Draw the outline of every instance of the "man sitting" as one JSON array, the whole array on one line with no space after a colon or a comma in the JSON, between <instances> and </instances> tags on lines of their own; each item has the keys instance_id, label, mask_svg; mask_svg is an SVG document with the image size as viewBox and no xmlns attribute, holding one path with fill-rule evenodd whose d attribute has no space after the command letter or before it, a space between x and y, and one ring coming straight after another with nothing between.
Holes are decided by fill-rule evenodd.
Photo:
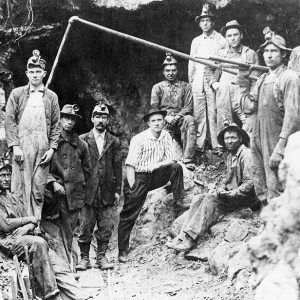
<instances>
[{"instance_id":1,"label":"man sitting","mask_svg":"<svg viewBox=\"0 0 300 300\"><path fill-rule=\"evenodd\" d=\"M33 232L37 224L37 219L33 216L28 216L26 209L21 200L16 198L9 193L11 178L11 166L8 160L3 157L0 160L0 249L5 253L9 255L16 255L23 260L25 256L24 246L28 246L29 257L33 267L33 271L37 289L37 295L43 299L56 300L60 299L59 292L63 297L63 299L75 299L80 300L89 298L79 287L67 264L50 249L45 239L39 236L34 236Z\"/></svg>"},{"instance_id":2,"label":"man sitting","mask_svg":"<svg viewBox=\"0 0 300 300\"><path fill-rule=\"evenodd\" d=\"M218 142L227 149L228 153L227 162L227 172L225 180L219 189L211 191L205 195L199 195L192 204L179 234L169 246L179 251L187 251L192 248L197 238L206 232L216 221L220 215L237 210L242 207L249 207L253 210L260 209L260 202L255 195L254 188L250 175L251 163L251 154L250 149L245 146L249 144L249 135L242 129L233 123L221 131L218 135Z\"/></svg>"}]
</instances>

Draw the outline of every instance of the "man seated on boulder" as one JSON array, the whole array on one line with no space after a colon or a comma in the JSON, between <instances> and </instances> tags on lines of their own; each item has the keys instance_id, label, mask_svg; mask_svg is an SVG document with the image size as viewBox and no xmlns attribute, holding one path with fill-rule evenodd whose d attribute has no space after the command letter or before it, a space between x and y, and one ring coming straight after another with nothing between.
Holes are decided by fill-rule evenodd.
<instances>
[{"instance_id":1,"label":"man seated on boulder","mask_svg":"<svg viewBox=\"0 0 300 300\"><path fill-rule=\"evenodd\" d=\"M143 117L144 121L148 124L149 128L133 137L131 141L128 155L125 163L127 176L124 183L124 205L120 215L120 220L118 230L119 262L126 262L129 246L130 234L137 218L145 202L147 194L150 191L166 185L170 181L173 194L175 207L182 207L182 202L184 193L183 182L183 173L182 166L174 161L174 150L171 135L165 130L163 130L164 122L164 118L168 112L158 110L153 108Z\"/></svg>"},{"instance_id":2,"label":"man seated on boulder","mask_svg":"<svg viewBox=\"0 0 300 300\"><path fill-rule=\"evenodd\" d=\"M178 70L177 61L168 52L166 58L163 63L163 74L166 79L158 83L153 86L151 96L151 107L163 110L167 112L167 116L165 118L166 128L174 139L179 142L183 148L183 162L189 170L194 170L195 166L194 162L194 158L196 146L196 132L193 115L193 107L192 88L188 83L178 80Z\"/></svg>"},{"instance_id":3,"label":"man seated on boulder","mask_svg":"<svg viewBox=\"0 0 300 300\"><path fill-rule=\"evenodd\" d=\"M45 239L39 236L34 236L33 233L38 221L35 216L28 216L28 214L22 200L15 198L9 191L11 180L11 166L9 160L2 156L0 159L0 248L6 255L16 255L21 259L25 259L25 246L28 246L29 258L32 263L37 295L43 299L56 300L61 299L59 292L63 297L63 299L87 299L89 298L79 287L74 277L67 264L50 249Z\"/></svg>"},{"instance_id":4,"label":"man seated on boulder","mask_svg":"<svg viewBox=\"0 0 300 300\"><path fill-rule=\"evenodd\" d=\"M255 194L252 180L250 176L251 162L251 154L250 149L245 146L249 144L249 136L245 131L234 123L232 123L223 129L218 135L218 142L227 149L228 153L227 162L227 173L224 183L217 189L209 192L205 195L198 195L191 205L184 222L179 235L173 241L169 246L179 251L187 251L191 249L195 243L198 237L205 233L216 221L220 215L231 212L243 207L248 207L254 210L259 209L261 204Z\"/></svg>"}]
</instances>

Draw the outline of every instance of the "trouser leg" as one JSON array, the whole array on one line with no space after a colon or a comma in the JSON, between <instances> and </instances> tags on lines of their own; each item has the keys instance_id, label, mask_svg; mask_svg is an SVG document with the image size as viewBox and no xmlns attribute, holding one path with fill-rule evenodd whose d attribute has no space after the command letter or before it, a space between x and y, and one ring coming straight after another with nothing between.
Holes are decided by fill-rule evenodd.
<instances>
[{"instance_id":1,"label":"trouser leg","mask_svg":"<svg viewBox=\"0 0 300 300\"><path fill-rule=\"evenodd\" d=\"M131 232L135 222L144 204L147 194L149 190L149 184L150 174L146 173L136 173L135 184L130 189L127 179L125 179L123 191L124 195L124 204L122 210L120 214L120 219L118 229L118 241L119 251L128 250L129 246L129 241Z\"/></svg>"},{"instance_id":2,"label":"trouser leg","mask_svg":"<svg viewBox=\"0 0 300 300\"><path fill-rule=\"evenodd\" d=\"M71 253L72 249L72 244L74 232L79 215L80 211L80 209L70 210L67 201L66 197L62 197L64 198L61 198L60 209L60 214L59 223L61 227L61 228L64 232L66 239L68 251Z\"/></svg>"},{"instance_id":3,"label":"trouser leg","mask_svg":"<svg viewBox=\"0 0 300 300\"><path fill-rule=\"evenodd\" d=\"M218 207L218 197L215 191L207 194L201 203L198 208L191 217L189 222L185 226L182 231L187 234L194 239L204 234L216 221L220 215L220 211Z\"/></svg>"},{"instance_id":4,"label":"trouser leg","mask_svg":"<svg viewBox=\"0 0 300 300\"><path fill-rule=\"evenodd\" d=\"M95 236L97 240L98 249L97 253L100 255L104 255L106 252L114 228L113 221L113 207L109 206L103 207L105 206L100 206L97 210L97 229L95 233Z\"/></svg>"},{"instance_id":5,"label":"trouser leg","mask_svg":"<svg viewBox=\"0 0 300 300\"><path fill-rule=\"evenodd\" d=\"M33 268L34 277L37 285L37 294L44 299L49 297L58 293L58 289L54 270L52 266L51 260L49 257L49 248L47 242L43 238L36 236L25 235L16 239L15 243L12 247L11 252L19 257L24 258L24 247L28 246L29 258L32 264Z\"/></svg>"},{"instance_id":6,"label":"trouser leg","mask_svg":"<svg viewBox=\"0 0 300 300\"><path fill-rule=\"evenodd\" d=\"M170 180L171 184L173 195L174 201L181 201L184 195L183 176L183 172L182 167L180 164L176 163L172 163L172 164L165 166L163 166L153 171L151 175L151 184L149 190L153 190L164 185Z\"/></svg>"},{"instance_id":7,"label":"trouser leg","mask_svg":"<svg viewBox=\"0 0 300 300\"><path fill-rule=\"evenodd\" d=\"M53 269L58 287L61 295L64 300L81 300L88 299L88 295L84 291L84 290L80 288L78 283L75 279L73 274L70 270L68 264L58 256L56 255L54 251L50 250L49 253L50 262Z\"/></svg>"},{"instance_id":8,"label":"trouser leg","mask_svg":"<svg viewBox=\"0 0 300 300\"><path fill-rule=\"evenodd\" d=\"M209 86L207 82L204 82L204 87L206 94L207 110L207 114L208 130L210 135L211 143L211 144L213 148L220 147L220 146L217 140L217 120L216 103L215 94L211 87Z\"/></svg>"},{"instance_id":9,"label":"trouser leg","mask_svg":"<svg viewBox=\"0 0 300 300\"><path fill-rule=\"evenodd\" d=\"M231 104L230 97L229 87L227 86L220 86L216 94L216 99L217 119L217 132L219 132L224 128L224 124L227 122L228 124L232 122Z\"/></svg>"},{"instance_id":10,"label":"trouser leg","mask_svg":"<svg viewBox=\"0 0 300 300\"><path fill-rule=\"evenodd\" d=\"M183 161L184 163L191 162L195 159L194 158L196 147L196 132L194 118L188 115L183 117L182 123L180 127L181 136L181 140L183 148Z\"/></svg>"}]
</instances>

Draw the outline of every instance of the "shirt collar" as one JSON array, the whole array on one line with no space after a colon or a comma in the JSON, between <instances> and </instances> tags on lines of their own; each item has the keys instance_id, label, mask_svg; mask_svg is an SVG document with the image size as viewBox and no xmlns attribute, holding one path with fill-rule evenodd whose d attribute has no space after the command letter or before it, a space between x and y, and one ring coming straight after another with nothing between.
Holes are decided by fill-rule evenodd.
<instances>
[{"instance_id":1,"label":"shirt collar","mask_svg":"<svg viewBox=\"0 0 300 300\"><path fill-rule=\"evenodd\" d=\"M43 93L43 95L46 89L44 85L43 85L36 91ZM35 92L35 89L29 84L28 83L28 88L30 93Z\"/></svg>"},{"instance_id":2,"label":"shirt collar","mask_svg":"<svg viewBox=\"0 0 300 300\"><path fill-rule=\"evenodd\" d=\"M240 153L244 150L243 149L247 148L246 147L243 143L239 148L235 156L238 157L239 157Z\"/></svg>"},{"instance_id":3,"label":"shirt collar","mask_svg":"<svg viewBox=\"0 0 300 300\"><path fill-rule=\"evenodd\" d=\"M240 53L241 55L243 47L241 44L240 47L237 49L233 49L233 48L229 46L229 51L227 52L232 53Z\"/></svg>"},{"instance_id":4,"label":"shirt collar","mask_svg":"<svg viewBox=\"0 0 300 300\"><path fill-rule=\"evenodd\" d=\"M147 135L149 139L154 140L161 140L165 135L165 130L162 130L162 131L159 137L157 138L156 139L152 132L150 127L149 129L148 127L147 131Z\"/></svg>"},{"instance_id":5,"label":"shirt collar","mask_svg":"<svg viewBox=\"0 0 300 300\"><path fill-rule=\"evenodd\" d=\"M176 81L172 82L170 82L167 80L164 81L164 85L166 86L170 86L174 85L178 87L179 86L179 82L177 78Z\"/></svg>"},{"instance_id":6,"label":"shirt collar","mask_svg":"<svg viewBox=\"0 0 300 300\"><path fill-rule=\"evenodd\" d=\"M70 135L66 135L65 131L61 128L60 129L60 135L59 142L64 141L66 141L70 143L71 145L78 146L78 135L74 132L73 131Z\"/></svg>"},{"instance_id":7,"label":"shirt collar","mask_svg":"<svg viewBox=\"0 0 300 300\"><path fill-rule=\"evenodd\" d=\"M208 38L213 39L214 39L216 34L216 31L213 29L212 33L208 36L203 34L203 32L201 35L203 39L210 39Z\"/></svg>"},{"instance_id":8,"label":"shirt collar","mask_svg":"<svg viewBox=\"0 0 300 300\"><path fill-rule=\"evenodd\" d=\"M104 139L106 131L105 129L101 134L98 130L97 131L94 127L93 129L93 133L96 140L98 137L102 137L100 138Z\"/></svg>"}]
</instances>

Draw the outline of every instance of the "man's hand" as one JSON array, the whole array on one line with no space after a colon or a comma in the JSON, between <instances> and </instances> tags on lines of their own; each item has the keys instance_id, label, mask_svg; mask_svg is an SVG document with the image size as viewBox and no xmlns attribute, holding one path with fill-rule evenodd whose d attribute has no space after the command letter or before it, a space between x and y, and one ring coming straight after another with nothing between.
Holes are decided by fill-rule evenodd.
<instances>
[{"instance_id":1,"label":"man's hand","mask_svg":"<svg viewBox=\"0 0 300 300\"><path fill-rule=\"evenodd\" d=\"M22 150L20 146L13 146L13 155L15 162L18 162L16 163L21 164L24 160L24 155Z\"/></svg>"},{"instance_id":2,"label":"man's hand","mask_svg":"<svg viewBox=\"0 0 300 300\"><path fill-rule=\"evenodd\" d=\"M216 82L212 83L211 87L212 87L214 91L217 91L219 89L220 85L220 83L219 82Z\"/></svg>"},{"instance_id":3,"label":"man's hand","mask_svg":"<svg viewBox=\"0 0 300 300\"><path fill-rule=\"evenodd\" d=\"M35 228L35 225L30 223L31 224L29 224L19 227L13 231L12 236L12 238L16 238L18 236L22 236L27 234L27 233Z\"/></svg>"},{"instance_id":4,"label":"man's hand","mask_svg":"<svg viewBox=\"0 0 300 300\"><path fill-rule=\"evenodd\" d=\"M115 193L115 195L114 206L117 207L119 205L120 201L120 195L117 193Z\"/></svg>"},{"instance_id":5,"label":"man's hand","mask_svg":"<svg viewBox=\"0 0 300 300\"><path fill-rule=\"evenodd\" d=\"M40 163L41 166L45 165L50 162L51 159L53 155L54 151L51 147L50 149L47 150L43 156Z\"/></svg>"},{"instance_id":6,"label":"man's hand","mask_svg":"<svg viewBox=\"0 0 300 300\"><path fill-rule=\"evenodd\" d=\"M283 158L283 155L273 152L269 160L269 167L273 170L277 170L279 165Z\"/></svg>"},{"instance_id":7,"label":"man's hand","mask_svg":"<svg viewBox=\"0 0 300 300\"><path fill-rule=\"evenodd\" d=\"M35 216L29 216L28 219L29 217L29 222L36 225L38 222Z\"/></svg>"},{"instance_id":8,"label":"man's hand","mask_svg":"<svg viewBox=\"0 0 300 300\"><path fill-rule=\"evenodd\" d=\"M173 116L167 116L163 119L168 123L171 124L173 122L174 118Z\"/></svg>"},{"instance_id":9,"label":"man's hand","mask_svg":"<svg viewBox=\"0 0 300 300\"><path fill-rule=\"evenodd\" d=\"M62 196L66 194L64 187L57 182L54 181L53 183L53 187L54 193L58 194L58 195Z\"/></svg>"}]
</instances>

